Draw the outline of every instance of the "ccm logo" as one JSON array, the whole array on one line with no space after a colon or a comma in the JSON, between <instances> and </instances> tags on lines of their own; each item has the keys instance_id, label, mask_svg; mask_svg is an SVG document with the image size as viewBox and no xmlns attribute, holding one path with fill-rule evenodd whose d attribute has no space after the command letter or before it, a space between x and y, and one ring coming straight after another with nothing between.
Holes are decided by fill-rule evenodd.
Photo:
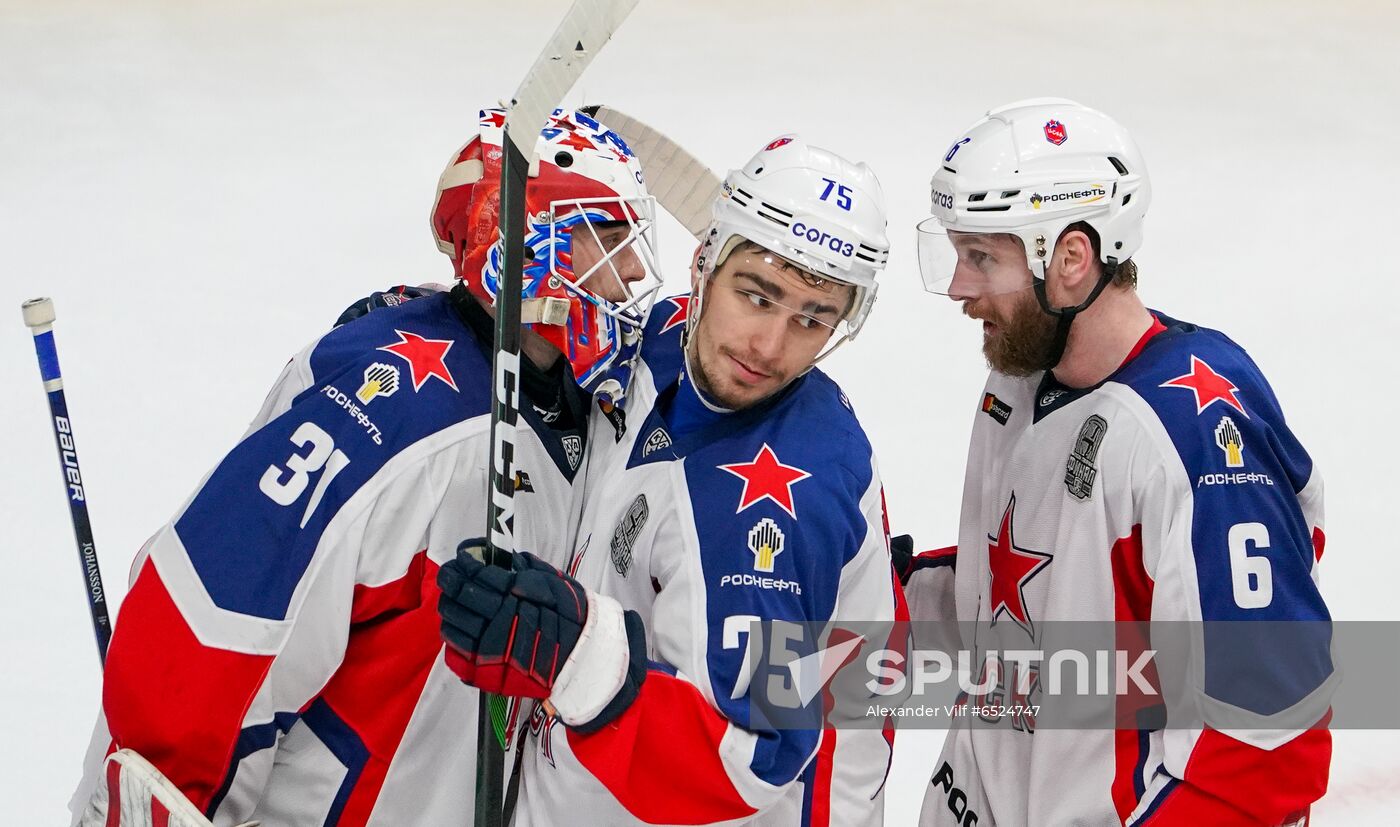
<instances>
[{"instance_id":1,"label":"ccm logo","mask_svg":"<svg viewBox=\"0 0 1400 827\"><path fill-rule=\"evenodd\" d=\"M844 256L849 257L853 255L854 249L853 244L813 227L809 227L800 221L792 224L792 233L797 236Z\"/></svg>"}]
</instances>

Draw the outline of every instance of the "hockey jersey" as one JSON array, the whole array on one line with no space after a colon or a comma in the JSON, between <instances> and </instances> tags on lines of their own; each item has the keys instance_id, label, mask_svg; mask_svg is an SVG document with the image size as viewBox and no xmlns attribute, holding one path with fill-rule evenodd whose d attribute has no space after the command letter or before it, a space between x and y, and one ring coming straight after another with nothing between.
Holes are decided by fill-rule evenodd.
<instances>
[{"instance_id":1,"label":"hockey jersey","mask_svg":"<svg viewBox=\"0 0 1400 827\"><path fill-rule=\"evenodd\" d=\"M1221 333L1159 316L1122 367L1101 384L1081 390L1063 386L1047 373L1019 379L992 373L975 419L965 479L954 590L958 620L976 623L977 640L962 640L976 666L988 651L1048 649L1055 621L1130 621L1190 630L1195 659L1188 674L1165 676L1184 682L1204 724L1171 728L1141 717L1139 726L1037 729L1034 712L1012 711L1015 698L1033 710L1045 678L1021 683L1011 663L1002 667L993 699L1004 707L953 727L925 794L923 825L1281 824L1306 808L1325 791L1329 763L1328 704L1334 677L1326 633L1249 637L1248 629L1328 629L1329 617L1315 580L1324 545L1322 481L1306 451L1288 428L1275 395L1248 354ZM930 597L949 568L932 564L915 573L908 586L915 621L938 613ZM1242 715L1259 725L1233 729L1221 723ZM1309 621L1303 624L1247 625L1242 621ZM965 700L988 710L986 693Z\"/></svg>"},{"instance_id":2,"label":"hockey jersey","mask_svg":"<svg viewBox=\"0 0 1400 827\"><path fill-rule=\"evenodd\" d=\"M114 633L104 679L103 711L74 804L75 818L89 798L105 753L129 747L146 757L219 826L254 820L270 825L462 824L473 812L477 695L445 666L438 629L436 571L463 539L485 534L491 355L447 292L375 312L329 333L292 359L245 437L209 474L186 505L141 549ZM581 429L555 430L525 404L516 441L516 537L520 548L540 553L573 548L578 502L573 493L587 447Z\"/></svg>"},{"instance_id":3,"label":"hockey jersey","mask_svg":"<svg viewBox=\"0 0 1400 827\"><path fill-rule=\"evenodd\" d=\"M516 825L601 824L707 824L856 825L880 823L893 733L874 729L778 729L753 719L749 665L745 663L751 620L772 619L815 622L892 619L902 598L893 579L884 527L880 481L867 440L841 390L819 370L807 373L774 402L714 418L685 432L673 428L683 365L680 337L688 306L685 296L659 302L643 339L642 360L629 393L626 433L615 439L612 425L597 415L577 547L570 558L554 561L587 586L640 613L646 625L651 667L637 699L615 722L592 734L578 734L538 708L531 718Z\"/></svg>"}]
</instances>

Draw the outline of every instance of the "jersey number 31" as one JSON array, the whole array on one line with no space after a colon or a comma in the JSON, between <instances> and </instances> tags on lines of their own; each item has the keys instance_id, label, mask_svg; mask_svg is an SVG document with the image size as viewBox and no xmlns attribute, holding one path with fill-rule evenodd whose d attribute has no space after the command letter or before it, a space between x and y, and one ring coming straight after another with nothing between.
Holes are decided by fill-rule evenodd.
<instances>
[{"instance_id":1,"label":"jersey number 31","mask_svg":"<svg viewBox=\"0 0 1400 827\"><path fill-rule=\"evenodd\" d=\"M304 528L321 500L332 479L350 463L348 456L334 446L333 437L312 422L305 422L290 436L290 441L300 447L311 446L304 454L295 452L287 459L285 469L273 464L267 468L259 482L259 489L280 506L290 506L298 500L307 488L310 474L321 472L300 522L300 527Z\"/></svg>"}]
</instances>

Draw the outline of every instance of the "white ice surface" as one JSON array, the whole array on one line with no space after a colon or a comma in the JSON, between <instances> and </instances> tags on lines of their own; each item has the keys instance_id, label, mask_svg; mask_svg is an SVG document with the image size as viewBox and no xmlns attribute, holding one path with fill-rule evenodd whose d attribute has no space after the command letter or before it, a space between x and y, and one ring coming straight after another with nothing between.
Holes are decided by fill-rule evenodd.
<instances>
[{"instance_id":1,"label":"white ice surface","mask_svg":"<svg viewBox=\"0 0 1400 827\"><path fill-rule=\"evenodd\" d=\"M99 699L99 678L46 410L19 301L39 294L56 297L59 347L109 593L120 596L131 557L239 435L288 356L328 325L349 300L390 283L447 280L450 267L431 242L426 220L441 163L468 137L478 106L510 93L567 2L230 0L96 2L0 0L0 249L10 310L0 310L0 421L6 449L0 483L0 733L0 795L6 824L61 823ZM763 141L786 130L873 164L890 198L894 255L865 335L831 359L829 369L849 391L881 457L894 527L929 547L952 542L967 434L984 373L975 326L919 286L912 225L927 213L927 180L950 139L989 106L1036 95L1065 95L1109 111L1133 130L1151 165L1155 198L1142 254L1142 293L1153 307L1227 331L1261 363L1329 483L1325 593L1339 619L1396 619L1400 564L1388 523L1397 502L1395 287L1400 181L1400 13L1394 3L1357 0L878 2L646 1L597 61L569 102L608 101L661 127L721 171L740 163ZM1315 809L1319 824L1390 824L1399 805L1400 737L1392 733L1339 733L1330 795ZM912 823L942 733L902 733L888 799L892 825ZM678 291L690 248L678 226L667 226L662 251Z\"/></svg>"}]
</instances>

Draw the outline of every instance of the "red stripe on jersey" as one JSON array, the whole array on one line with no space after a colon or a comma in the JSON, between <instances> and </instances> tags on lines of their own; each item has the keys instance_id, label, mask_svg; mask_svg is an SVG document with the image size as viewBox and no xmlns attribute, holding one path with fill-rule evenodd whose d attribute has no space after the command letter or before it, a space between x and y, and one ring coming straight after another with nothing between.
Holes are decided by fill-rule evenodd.
<instances>
[{"instance_id":1,"label":"red stripe on jersey","mask_svg":"<svg viewBox=\"0 0 1400 827\"><path fill-rule=\"evenodd\" d=\"M436 605L439 592L436 583L438 567L423 550L414 557L402 578L379 586L356 585L351 613L353 620L343 662L319 695L339 718L361 739L370 754L337 822L338 827L359 827L368 821L392 761L442 647Z\"/></svg>"},{"instance_id":2,"label":"red stripe on jersey","mask_svg":"<svg viewBox=\"0 0 1400 827\"><path fill-rule=\"evenodd\" d=\"M1150 340L1167 329L1165 325L1153 315L1152 320L1152 324L1144 333L1128 354L1120 365L1120 368L1138 356Z\"/></svg>"},{"instance_id":3,"label":"red stripe on jersey","mask_svg":"<svg viewBox=\"0 0 1400 827\"><path fill-rule=\"evenodd\" d=\"M811 800L810 819L806 827L828 827L831 823L831 782L834 764L834 755L837 737L837 729L827 727L823 732L816 759Z\"/></svg>"},{"instance_id":4,"label":"red stripe on jersey","mask_svg":"<svg viewBox=\"0 0 1400 827\"><path fill-rule=\"evenodd\" d=\"M1109 553L1114 589L1116 647L1127 654L1128 662L1133 664L1150 646L1146 624L1150 619L1154 583L1147 573L1143 559L1142 528L1136 524L1129 536L1117 540ZM1109 789L1119 820L1124 822L1138 804L1141 766L1144 747L1140 732L1139 712L1160 704L1160 696L1144 695L1134 682L1128 684L1129 692L1117 700L1117 727L1114 739L1114 776ZM1152 687L1161 687L1154 664L1148 664L1141 674Z\"/></svg>"},{"instance_id":5,"label":"red stripe on jersey","mask_svg":"<svg viewBox=\"0 0 1400 827\"><path fill-rule=\"evenodd\" d=\"M120 827L121 802L120 781L121 765L116 762L109 762L106 766L106 782L108 790L108 809L105 827Z\"/></svg>"},{"instance_id":6,"label":"red stripe on jersey","mask_svg":"<svg viewBox=\"0 0 1400 827\"><path fill-rule=\"evenodd\" d=\"M1142 527L1135 524L1130 535L1116 541L1110 553L1114 587L1115 609L1115 620L1120 622L1149 621L1151 617L1151 607L1154 584L1146 570L1143 558Z\"/></svg>"},{"instance_id":7,"label":"red stripe on jersey","mask_svg":"<svg viewBox=\"0 0 1400 827\"><path fill-rule=\"evenodd\" d=\"M152 797L151 802L151 809L152 827L168 827L169 817L169 810L156 798Z\"/></svg>"},{"instance_id":8,"label":"red stripe on jersey","mask_svg":"<svg viewBox=\"0 0 1400 827\"><path fill-rule=\"evenodd\" d=\"M889 549L891 534L889 517L885 493L882 485L880 489L882 524L886 549Z\"/></svg>"},{"instance_id":9,"label":"red stripe on jersey","mask_svg":"<svg viewBox=\"0 0 1400 827\"><path fill-rule=\"evenodd\" d=\"M695 686L656 669L649 671L638 697L616 721L594 733L584 734L565 728L574 755L634 817L648 823L703 824L747 817L757 812L739 795L720 758L719 749L728 721L710 706Z\"/></svg>"},{"instance_id":10,"label":"red stripe on jersey","mask_svg":"<svg viewBox=\"0 0 1400 827\"><path fill-rule=\"evenodd\" d=\"M922 560L936 561L956 557L958 550L958 546L954 545L937 549L924 551L915 556L915 561Z\"/></svg>"},{"instance_id":11,"label":"red stripe on jersey","mask_svg":"<svg viewBox=\"0 0 1400 827\"><path fill-rule=\"evenodd\" d=\"M1111 796L1120 823L1125 823L1139 801L1139 795L1135 781L1142 758L1140 731L1129 729L1119 729L1114 731L1114 775L1110 789Z\"/></svg>"},{"instance_id":12,"label":"red stripe on jersey","mask_svg":"<svg viewBox=\"0 0 1400 827\"><path fill-rule=\"evenodd\" d=\"M274 659L270 656L238 653L202 645L172 600L153 563L148 559L123 603L111 643L104 676L103 705L114 742L139 753L171 781L201 811L205 809L225 778L245 716Z\"/></svg>"},{"instance_id":13,"label":"red stripe on jersey","mask_svg":"<svg viewBox=\"0 0 1400 827\"><path fill-rule=\"evenodd\" d=\"M1312 533L1312 541L1315 557L1315 562L1319 562L1324 553L1325 543L1325 535L1323 531L1320 527L1314 527Z\"/></svg>"},{"instance_id":14,"label":"red stripe on jersey","mask_svg":"<svg viewBox=\"0 0 1400 827\"><path fill-rule=\"evenodd\" d=\"M1332 716L1330 712L1312 728L1273 750L1263 750L1208 728L1201 735L1188 760L1183 780L1144 825L1202 824L1217 825L1279 825L1292 815L1302 812L1326 792L1331 752L1331 736L1326 728Z\"/></svg>"}]
</instances>

